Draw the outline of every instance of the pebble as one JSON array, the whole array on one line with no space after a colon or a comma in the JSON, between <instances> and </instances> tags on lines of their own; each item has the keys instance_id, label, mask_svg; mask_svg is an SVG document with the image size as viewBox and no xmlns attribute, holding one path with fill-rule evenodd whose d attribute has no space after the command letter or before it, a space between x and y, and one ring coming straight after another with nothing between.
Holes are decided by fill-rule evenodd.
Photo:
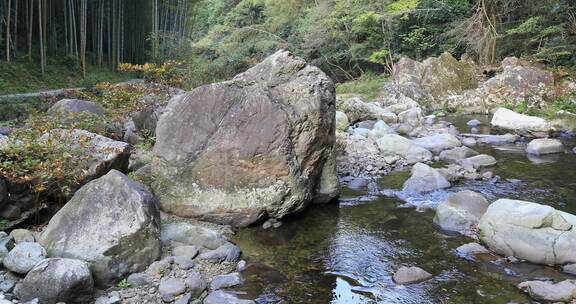
<instances>
[{"instance_id":1,"label":"pebble","mask_svg":"<svg viewBox=\"0 0 576 304\"><path fill-rule=\"evenodd\" d=\"M246 261L242 260L237 263L236 271L239 272L243 272L245 269L246 271L247 265Z\"/></svg>"},{"instance_id":2,"label":"pebble","mask_svg":"<svg viewBox=\"0 0 576 304\"><path fill-rule=\"evenodd\" d=\"M196 297L201 295L203 291L207 289L207 284L205 280L200 273L196 272L191 272L193 273L190 273L185 282L186 286L187 286L189 291Z\"/></svg>"},{"instance_id":3,"label":"pebble","mask_svg":"<svg viewBox=\"0 0 576 304\"><path fill-rule=\"evenodd\" d=\"M402 285L407 284L417 283L428 279L432 277L432 275L424 270L418 267L413 266L411 267L402 267L396 271L393 276L393 280L398 284Z\"/></svg>"}]
</instances>

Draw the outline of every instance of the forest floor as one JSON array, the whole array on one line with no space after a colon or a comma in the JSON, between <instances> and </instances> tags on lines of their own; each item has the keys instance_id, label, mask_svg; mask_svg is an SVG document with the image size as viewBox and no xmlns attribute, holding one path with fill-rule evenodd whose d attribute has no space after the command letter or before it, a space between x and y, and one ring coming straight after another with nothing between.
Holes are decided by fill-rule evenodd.
<instances>
[{"instance_id":1,"label":"forest floor","mask_svg":"<svg viewBox=\"0 0 576 304\"><path fill-rule=\"evenodd\" d=\"M73 59L64 58L49 60L45 74L43 75L34 60L29 62L27 58L21 58L11 63L4 63L0 64L0 95L35 92L40 91L73 87L90 87L100 82L118 82L132 78L134 75L127 73L119 73L108 68L103 68L91 65L87 67L86 77L82 77L82 72Z\"/></svg>"}]
</instances>

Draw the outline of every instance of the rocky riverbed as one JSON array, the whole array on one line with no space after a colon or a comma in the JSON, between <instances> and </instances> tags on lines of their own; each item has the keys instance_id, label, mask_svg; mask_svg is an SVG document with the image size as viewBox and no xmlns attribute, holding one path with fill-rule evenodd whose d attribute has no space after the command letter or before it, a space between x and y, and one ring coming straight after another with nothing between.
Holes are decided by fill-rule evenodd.
<instances>
[{"instance_id":1,"label":"rocky riverbed","mask_svg":"<svg viewBox=\"0 0 576 304\"><path fill-rule=\"evenodd\" d=\"M9 219L7 231L0 234L0 303L242 303L526 303L530 301L571 302L576 286L574 279L576 226L574 131L566 120L551 120L518 113L503 106L505 101L533 97L542 103L558 89L550 72L515 58L504 59L500 73L487 80L476 78L476 67L467 59L457 60L447 54L421 62L401 60L379 99L368 102L358 97L336 98L333 82L321 71L288 52L280 51L254 67L226 82L203 86L189 92L152 85L136 107L112 123L102 118L119 110L90 100L68 99L56 102L45 115L60 125L33 138L17 138L20 133L34 127L26 124L0 136L0 149L17 149L28 144L53 145L65 151L81 152L75 186L56 190L42 202L51 220L19 230L38 210L38 194L8 178L0 180L1 217ZM78 129L77 114L91 115L94 132ZM482 115L448 115L441 105ZM147 132L155 133L153 148L144 149ZM129 83L113 86L113 91L134 85ZM66 202L61 206L48 200L56 197Z\"/></svg>"}]
</instances>

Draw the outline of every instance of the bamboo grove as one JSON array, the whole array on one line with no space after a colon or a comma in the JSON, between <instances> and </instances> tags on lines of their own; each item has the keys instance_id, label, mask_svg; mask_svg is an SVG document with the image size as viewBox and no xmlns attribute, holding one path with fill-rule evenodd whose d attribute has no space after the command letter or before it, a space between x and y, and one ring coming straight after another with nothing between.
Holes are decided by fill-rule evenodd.
<instances>
[{"instance_id":1,"label":"bamboo grove","mask_svg":"<svg viewBox=\"0 0 576 304\"><path fill-rule=\"evenodd\" d=\"M122 62L140 63L173 51L168 42L181 40L188 34L187 19L188 0L0 0L0 64L7 64L14 60L25 59L37 62L40 69L44 72L49 56L65 56L75 61L82 69L85 75L87 64L116 68Z\"/></svg>"}]
</instances>

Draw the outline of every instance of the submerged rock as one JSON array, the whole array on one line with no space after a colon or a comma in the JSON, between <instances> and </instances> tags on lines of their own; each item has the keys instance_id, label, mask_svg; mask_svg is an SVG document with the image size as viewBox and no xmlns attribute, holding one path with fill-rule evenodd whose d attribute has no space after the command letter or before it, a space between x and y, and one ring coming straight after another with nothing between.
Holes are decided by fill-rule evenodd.
<instances>
[{"instance_id":1,"label":"submerged rock","mask_svg":"<svg viewBox=\"0 0 576 304\"><path fill-rule=\"evenodd\" d=\"M482 168L489 167L496 165L497 163L496 159L492 156L484 154L480 154L475 156L464 159L457 161L458 164L466 168L468 167L471 168L478 169Z\"/></svg>"},{"instance_id":2,"label":"submerged rock","mask_svg":"<svg viewBox=\"0 0 576 304\"><path fill-rule=\"evenodd\" d=\"M434 218L434 224L438 225L441 229L448 231L461 233L468 236L475 236L474 229L489 206L489 202L480 194L472 191L466 190L451 195L446 202L439 205Z\"/></svg>"},{"instance_id":3,"label":"submerged rock","mask_svg":"<svg viewBox=\"0 0 576 304\"><path fill-rule=\"evenodd\" d=\"M87 263L79 260L67 259L54 258L43 260L35 266L17 286L14 292L20 301L29 301L37 298L41 303L54 304L59 302L72 303L86 303L91 300L94 287L94 282Z\"/></svg>"},{"instance_id":4,"label":"submerged rock","mask_svg":"<svg viewBox=\"0 0 576 304\"><path fill-rule=\"evenodd\" d=\"M154 151L158 159L152 164L141 169L139 173L150 185L159 199L162 210L182 216L238 226L245 226L267 217L281 218L286 215L304 209L314 198L316 202L328 202L339 194L334 148L335 138L335 94L333 82L319 69L285 51L279 51L252 68L229 81L200 87L186 94L173 98L158 123Z\"/></svg>"},{"instance_id":5,"label":"submerged rock","mask_svg":"<svg viewBox=\"0 0 576 304\"><path fill-rule=\"evenodd\" d=\"M565 280L559 283L555 283L548 281L528 281L520 283L517 288L519 288L530 295L530 296L536 300L540 300L554 302L569 302L573 299L576 288L576 281L572 280Z\"/></svg>"},{"instance_id":6,"label":"submerged rock","mask_svg":"<svg viewBox=\"0 0 576 304\"><path fill-rule=\"evenodd\" d=\"M403 191L422 193L423 192L428 192L444 188L447 188L451 186L450 182L437 170L425 164L421 163L418 163L413 166L412 170L412 174L410 178L404 183L403 187Z\"/></svg>"},{"instance_id":7,"label":"submerged rock","mask_svg":"<svg viewBox=\"0 0 576 304\"><path fill-rule=\"evenodd\" d=\"M460 256L466 258L470 258L474 255L479 254L489 253L489 250L477 243L467 243L456 248L456 253Z\"/></svg>"},{"instance_id":8,"label":"submerged rock","mask_svg":"<svg viewBox=\"0 0 576 304\"><path fill-rule=\"evenodd\" d=\"M237 273L232 273L224 275L221 275L214 277L210 285L210 289L213 290L217 290L230 287L236 286L242 284L244 281L240 275L240 274L236 272Z\"/></svg>"},{"instance_id":9,"label":"submerged rock","mask_svg":"<svg viewBox=\"0 0 576 304\"><path fill-rule=\"evenodd\" d=\"M203 300L203 304L255 304L256 302L249 300L239 299L239 294L234 292L230 291L217 290L212 292Z\"/></svg>"},{"instance_id":10,"label":"submerged rock","mask_svg":"<svg viewBox=\"0 0 576 304\"><path fill-rule=\"evenodd\" d=\"M394 282L401 285L410 284L421 282L429 279L433 276L426 271L416 266L408 267L403 266L394 273L393 278Z\"/></svg>"},{"instance_id":11,"label":"submerged rock","mask_svg":"<svg viewBox=\"0 0 576 304\"><path fill-rule=\"evenodd\" d=\"M536 137L547 137L553 130L552 125L542 118L520 114L505 108L499 108L494 114L491 122L491 126L507 130L511 130L520 135Z\"/></svg>"},{"instance_id":12,"label":"submerged rock","mask_svg":"<svg viewBox=\"0 0 576 304\"><path fill-rule=\"evenodd\" d=\"M100 287L108 286L120 278L134 272L139 272L159 257L160 253L160 216L156 199L144 186L131 180L120 172L113 170L106 175L89 183L76 192L72 199L53 217L41 237L40 241L47 249L49 256L79 259L89 262L96 284Z\"/></svg>"},{"instance_id":13,"label":"submerged rock","mask_svg":"<svg viewBox=\"0 0 576 304\"><path fill-rule=\"evenodd\" d=\"M482 217L479 223L480 237L491 249L500 254L507 256L512 256L535 263L551 265L571 263L576 263L576 231L573 226L576 222L576 216L557 210L549 206L524 201L504 199L500 199L490 205L487 211Z\"/></svg>"},{"instance_id":14,"label":"submerged rock","mask_svg":"<svg viewBox=\"0 0 576 304\"><path fill-rule=\"evenodd\" d=\"M557 139L534 139L527 145L526 152L530 154L539 155L558 153L562 153L564 151L564 147L561 141Z\"/></svg>"}]
</instances>

